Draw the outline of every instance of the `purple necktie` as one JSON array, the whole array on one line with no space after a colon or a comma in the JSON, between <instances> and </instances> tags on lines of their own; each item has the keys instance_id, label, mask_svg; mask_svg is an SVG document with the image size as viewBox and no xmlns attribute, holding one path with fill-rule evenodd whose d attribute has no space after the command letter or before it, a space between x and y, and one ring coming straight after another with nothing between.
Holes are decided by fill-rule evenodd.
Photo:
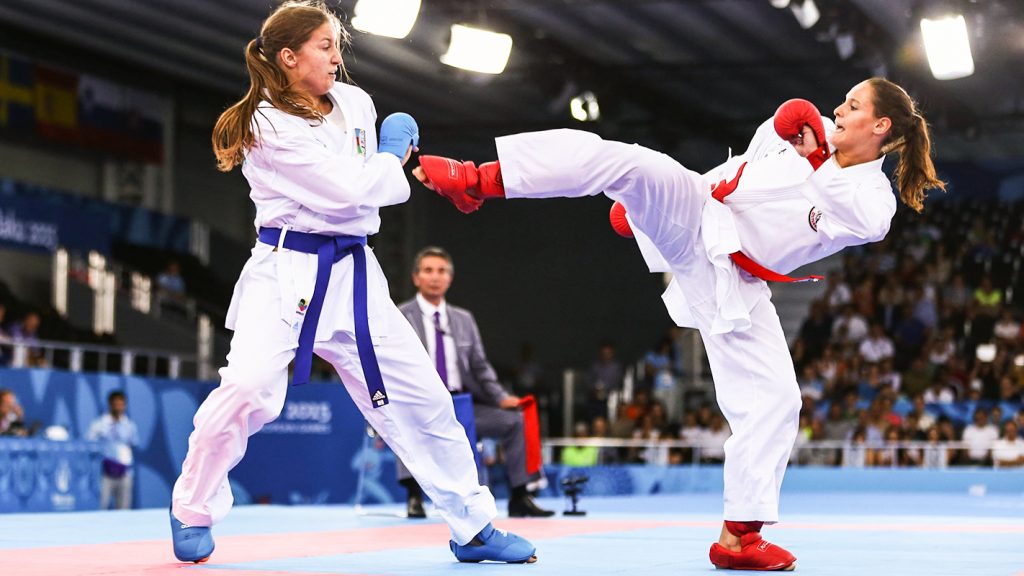
<instances>
[{"instance_id":1,"label":"purple necktie","mask_svg":"<svg viewBox=\"0 0 1024 576\"><path fill-rule=\"evenodd\" d=\"M446 359L444 343L444 333L441 327L440 320L440 311L435 311L433 316L435 331L435 352L436 368L439 375L447 389L448 383Z\"/></svg>"}]
</instances>

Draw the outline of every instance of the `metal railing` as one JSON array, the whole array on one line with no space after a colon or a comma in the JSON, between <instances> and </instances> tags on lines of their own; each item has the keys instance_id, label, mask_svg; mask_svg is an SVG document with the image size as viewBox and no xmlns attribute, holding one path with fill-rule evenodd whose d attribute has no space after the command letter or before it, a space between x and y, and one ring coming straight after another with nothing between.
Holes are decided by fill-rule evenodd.
<instances>
[{"instance_id":1,"label":"metal railing","mask_svg":"<svg viewBox=\"0 0 1024 576\"><path fill-rule=\"evenodd\" d=\"M50 341L34 341L0 339L0 353L11 368L43 367L64 369L74 372L92 371L101 372L114 372L127 375L164 376L170 378L197 376L198 372L196 355L163 350Z\"/></svg>"},{"instance_id":2,"label":"metal railing","mask_svg":"<svg viewBox=\"0 0 1024 576\"><path fill-rule=\"evenodd\" d=\"M808 464L853 468L868 467L904 467L941 468L956 466L954 456L977 448L973 444L962 442L941 442L915 441L854 443L846 441L809 441L795 446L790 462L795 465ZM545 462L556 462L555 450L568 447L593 447L609 450L603 454L599 451L597 464L622 463L619 459L609 463L607 454L618 455L624 450L647 451L644 464L669 464L669 452L673 450L688 451L692 465L719 459L723 449L721 445L710 446L706 443L672 439L564 438L546 438L542 444ZM800 457L815 451L833 454L838 457L831 465L821 460ZM907 461L899 455L912 451L919 455L916 465L900 464ZM990 446L985 451L989 461L993 461L996 468L1002 467L999 462L994 460L994 451ZM882 458L867 458L867 454L882 455Z\"/></svg>"}]
</instances>

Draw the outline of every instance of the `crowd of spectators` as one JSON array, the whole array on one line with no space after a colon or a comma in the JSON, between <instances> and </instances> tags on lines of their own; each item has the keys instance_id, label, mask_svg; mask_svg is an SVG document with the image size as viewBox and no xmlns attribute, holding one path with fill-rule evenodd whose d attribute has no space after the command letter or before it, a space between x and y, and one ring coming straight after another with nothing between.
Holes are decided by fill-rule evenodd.
<instances>
[{"instance_id":1,"label":"crowd of spectators","mask_svg":"<svg viewBox=\"0 0 1024 576\"><path fill-rule=\"evenodd\" d=\"M13 358L14 346L18 344L24 345L27 353L26 363L27 367L46 367L46 358L39 346L40 337L39 333L42 322L40 314L36 310L28 309L23 311L18 319L8 322L8 301L0 298L0 366L5 366L10 364Z\"/></svg>"},{"instance_id":2,"label":"crowd of spectators","mask_svg":"<svg viewBox=\"0 0 1024 576\"><path fill-rule=\"evenodd\" d=\"M949 465L995 465L1003 467L1024 465L1024 407L1024 336L1014 290L1019 283L1024 252L1024 218L1019 205L936 202L921 215L900 211L885 242L845 251L841 268L829 272L824 296L810 303L807 317L793 342L792 351L804 404L794 460L797 464L943 467ZM632 401L620 406L611 423L602 423L601 404L610 392L622 388L622 368L611 346L603 346L590 372L590 422L577 424L576 436L681 440L701 446L700 460L718 460L729 428L708 404L695 408L681 398L658 392L680 381L682 356L675 346L679 339L668 337L643 359ZM603 449L582 460L676 463L691 460L683 450L626 449L610 451ZM666 413L681 414L681 418L664 419Z\"/></svg>"}]
</instances>

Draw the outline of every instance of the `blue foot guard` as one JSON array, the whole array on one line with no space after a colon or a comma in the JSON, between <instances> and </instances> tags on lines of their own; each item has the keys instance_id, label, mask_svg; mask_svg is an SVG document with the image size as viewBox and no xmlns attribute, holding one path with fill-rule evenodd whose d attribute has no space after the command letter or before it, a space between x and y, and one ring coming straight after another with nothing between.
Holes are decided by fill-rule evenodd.
<instances>
[{"instance_id":1,"label":"blue foot guard","mask_svg":"<svg viewBox=\"0 0 1024 576\"><path fill-rule=\"evenodd\" d=\"M453 553L460 562L468 562L475 563L483 561L490 561L512 563L532 563L536 561L536 547L527 540L517 535L495 528L489 523L472 541L465 545L460 545L450 540L450 547Z\"/></svg>"}]
</instances>

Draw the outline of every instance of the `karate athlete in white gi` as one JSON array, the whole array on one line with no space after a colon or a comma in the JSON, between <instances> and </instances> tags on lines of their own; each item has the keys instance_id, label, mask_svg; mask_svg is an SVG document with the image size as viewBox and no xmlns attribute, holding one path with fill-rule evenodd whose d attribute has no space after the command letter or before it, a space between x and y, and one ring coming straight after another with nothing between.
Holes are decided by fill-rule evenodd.
<instances>
[{"instance_id":1,"label":"karate athlete in white gi","mask_svg":"<svg viewBox=\"0 0 1024 576\"><path fill-rule=\"evenodd\" d=\"M374 104L362 89L335 81L347 35L335 16L319 3L288 3L276 10L263 24L260 37L248 43L245 56L252 84L246 97L222 115L214 130L213 142L220 169L227 172L241 163L256 209L257 241L236 285L226 324L235 331L220 383L197 411L181 475L174 486L170 513L174 552L181 561L202 562L214 551L211 527L225 517L233 502L227 474L243 457L249 437L280 414L286 395L289 363L295 358L294 383L308 382L313 352L331 363L366 419L400 457L437 506L452 532L450 547L460 561L533 562L535 546L517 536L492 527L497 508L489 489L479 485L472 451L462 426L455 419L452 400L414 331L390 299L386 280L365 238L380 227L379 208L407 201L411 190L402 167L418 143L418 127L408 114L394 114L383 121L379 149L376 141Z\"/></svg>"},{"instance_id":2,"label":"karate athlete in white gi","mask_svg":"<svg viewBox=\"0 0 1024 576\"><path fill-rule=\"evenodd\" d=\"M703 175L688 170L667 156L635 145L606 141L591 133L563 129L497 138L498 161L481 165L422 155L414 174L423 184L449 198L465 213L477 209L485 198L581 197L603 193L621 204L612 211L629 215L617 227L628 234L630 228L652 272L670 271L674 277L663 298L676 323L701 330L716 385L717 401L733 432L725 446L724 485L724 521L719 541L711 546L710 559L718 568L784 570L795 568L795 556L761 539L761 525L777 522L780 487L797 431L801 399L788 347L765 280L794 281L782 274L851 246L882 240L897 209L890 182L881 170L884 153L900 151L897 179L903 201L920 212L926 188L943 188L932 167L927 125L902 87L875 77L854 87L835 111L835 125L804 99L787 102L757 131L746 152Z\"/></svg>"}]
</instances>

